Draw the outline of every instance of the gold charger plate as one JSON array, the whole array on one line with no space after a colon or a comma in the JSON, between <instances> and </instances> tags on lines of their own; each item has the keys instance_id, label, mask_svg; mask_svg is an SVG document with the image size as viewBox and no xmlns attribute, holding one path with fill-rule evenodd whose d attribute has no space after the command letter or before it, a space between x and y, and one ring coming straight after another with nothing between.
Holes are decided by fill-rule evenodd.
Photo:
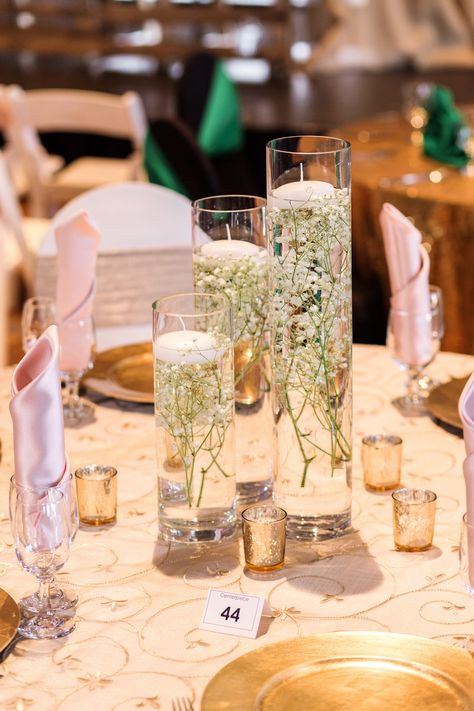
<instances>
[{"instance_id":1,"label":"gold charger plate","mask_svg":"<svg viewBox=\"0 0 474 711\"><path fill-rule=\"evenodd\" d=\"M152 346L150 342L115 347L97 354L93 367L82 380L83 384L92 391L108 397L139 403L153 404L154 400L153 389L153 365Z\"/></svg>"},{"instance_id":2,"label":"gold charger plate","mask_svg":"<svg viewBox=\"0 0 474 711\"><path fill-rule=\"evenodd\" d=\"M20 617L18 605L15 601L4 589L0 588L0 652L5 649L15 636L19 623Z\"/></svg>"},{"instance_id":3,"label":"gold charger plate","mask_svg":"<svg viewBox=\"0 0 474 711\"><path fill-rule=\"evenodd\" d=\"M433 640L405 635L374 632L341 632L294 639L265 646L242 656L224 667L207 685L202 701L201 711L356 711L404 710L411 708L434 711L474 711L474 660L470 654L458 648Z\"/></svg>"},{"instance_id":4,"label":"gold charger plate","mask_svg":"<svg viewBox=\"0 0 474 711\"><path fill-rule=\"evenodd\" d=\"M427 411L438 423L456 434L462 436L463 432L458 410L458 405L460 396L468 377L455 378L434 388L429 395L427 399Z\"/></svg>"}]
</instances>

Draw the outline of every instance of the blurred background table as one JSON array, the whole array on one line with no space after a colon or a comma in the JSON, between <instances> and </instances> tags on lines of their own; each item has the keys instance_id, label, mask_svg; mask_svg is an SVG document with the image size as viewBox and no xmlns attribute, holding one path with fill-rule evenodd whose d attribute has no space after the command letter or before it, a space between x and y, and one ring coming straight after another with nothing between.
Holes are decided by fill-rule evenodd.
<instances>
[{"instance_id":1,"label":"blurred background table","mask_svg":"<svg viewBox=\"0 0 474 711\"><path fill-rule=\"evenodd\" d=\"M441 287L444 291L446 332L442 348L457 352L474 353L474 320L471 315L471 306L474 302L474 281L472 267L474 260L474 179L449 166L443 165L424 156L421 147L413 144L411 139L412 127L397 113L386 113L373 118L344 126L335 132L351 142L353 166L353 241L355 270L370 294L371 287L381 289L388 308L389 284L379 220L379 213L384 202L392 203L411 219L420 230L431 260L430 282Z\"/></svg>"}]
</instances>

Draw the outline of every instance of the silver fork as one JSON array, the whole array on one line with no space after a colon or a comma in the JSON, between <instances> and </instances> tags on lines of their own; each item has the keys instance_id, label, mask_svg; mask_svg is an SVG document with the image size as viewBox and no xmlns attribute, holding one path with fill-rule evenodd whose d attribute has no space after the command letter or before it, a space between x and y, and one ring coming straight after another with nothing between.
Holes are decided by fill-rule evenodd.
<instances>
[{"instance_id":1,"label":"silver fork","mask_svg":"<svg viewBox=\"0 0 474 711\"><path fill-rule=\"evenodd\" d=\"M193 702L190 698L183 697L179 698L172 699L172 711L194 711L194 706Z\"/></svg>"}]
</instances>

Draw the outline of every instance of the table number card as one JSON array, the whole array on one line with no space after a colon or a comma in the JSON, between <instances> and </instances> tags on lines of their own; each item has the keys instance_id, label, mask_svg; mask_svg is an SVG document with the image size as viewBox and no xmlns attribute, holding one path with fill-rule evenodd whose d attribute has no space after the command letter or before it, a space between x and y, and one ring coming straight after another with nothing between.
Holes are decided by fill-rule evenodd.
<instances>
[{"instance_id":1,"label":"table number card","mask_svg":"<svg viewBox=\"0 0 474 711\"><path fill-rule=\"evenodd\" d=\"M215 589L209 589L202 617L199 628L220 633L252 638L256 638L263 611L270 613L270 608L264 597L260 596L248 595Z\"/></svg>"}]
</instances>

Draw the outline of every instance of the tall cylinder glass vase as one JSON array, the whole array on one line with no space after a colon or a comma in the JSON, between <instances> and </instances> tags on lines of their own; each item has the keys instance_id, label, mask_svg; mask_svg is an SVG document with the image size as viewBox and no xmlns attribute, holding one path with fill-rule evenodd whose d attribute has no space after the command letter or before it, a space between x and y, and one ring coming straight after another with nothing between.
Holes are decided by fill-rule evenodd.
<instances>
[{"instance_id":1,"label":"tall cylinder glass vase","mask_svg":"<svg viewBox=\"0 0 474 711\"><path fill-rule=\"evenodd\" d=\"M311 540L322 540L342 534L351 524L352 327L350 145L341 139L313 136L277 138L267 145L267 207L272 302L271 309L273 409L275 425L277 459L274 486L274 502L288 512L288 537Z\"/></svg>"},{"instance_id":2,"label":"tall cylinder glass vase","mask_svg":"<svg viewBox=\"0 0 474 711\"><path fill-rule=\"evenodd\" d=\"M193 255L194 287L196 291L212 294L223 294L231 301L233 318L235 381L236 474L238 502L246 505L270 495L272 480L272 419L270 393L268 327L268 253L266 247L265 220L265 199L257 197L236 195L226 195L200 199L193 203Z\"/></svg>"},{"instance_id":3,"label":"tall cylinder glass vase","mask_svg":"<svg viewBox=\"0 0 474 711\"><path fill-rule=\"evenodd\" d=\"M218 541L233 534L236 525L235 506L235 456L233 358L230 305L224 295L182 294L159 300L153 304L153 339L156 439L159 509L159 534L167 540L190 542Z\"/></svg>"}]
</instances>

